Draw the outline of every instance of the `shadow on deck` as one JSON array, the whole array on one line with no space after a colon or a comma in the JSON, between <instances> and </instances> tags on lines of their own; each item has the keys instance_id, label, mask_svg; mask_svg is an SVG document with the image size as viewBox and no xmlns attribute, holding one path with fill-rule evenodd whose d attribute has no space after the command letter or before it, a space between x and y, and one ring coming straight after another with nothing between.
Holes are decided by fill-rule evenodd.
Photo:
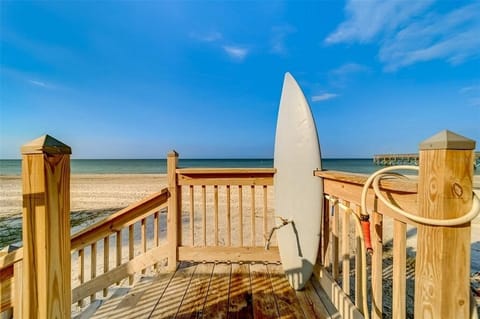
<instances>
[{"instance_id":1,"label":"shadow on deck","mask_svg":"<svg viewBox=\"0 0 480 319\"><path fill-rule=\"evenodd\" d=\"M315 280L311 280L303 291L297 292L291 288L285 276L281 265L276 264L252 263L190 263L182 262L174 273L160 273L155 276L145 276L126 293L121 291L104 300L98 300L75 318L262 318L335 318L337 313L321 288Z\"/></svg>"}]
</instances>

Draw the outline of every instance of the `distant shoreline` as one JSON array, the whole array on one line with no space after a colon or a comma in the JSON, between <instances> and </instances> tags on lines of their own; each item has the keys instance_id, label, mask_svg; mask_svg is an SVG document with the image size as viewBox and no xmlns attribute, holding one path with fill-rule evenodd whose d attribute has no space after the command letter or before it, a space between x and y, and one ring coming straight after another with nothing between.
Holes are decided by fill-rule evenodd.
<instances>
[{"instance_id":1,"label":"distant shoreline","mask_svg":"<svg viewBox=\"0 0 480 319\"><path fill-rule=\"evenodd\" d=\"M167 171L166 159L114 159L110 160L102 159L73 159L71 162L71 175L84 175L97 174L101 175L120 174L165 174ZM179 167L194 167L198 168L202 167L213 168L269 168L273 167L273 159L210 159L187 159L179 158ZM384 166L374 164L373 159L369 158L328 158L322 160L322 168L326 170L334 170L365 174L370 174L384 167ZM0 176L21 176L21 160L0 160ZM473 173L480 176L480 168Z\"/></svg>"}]
</instances>

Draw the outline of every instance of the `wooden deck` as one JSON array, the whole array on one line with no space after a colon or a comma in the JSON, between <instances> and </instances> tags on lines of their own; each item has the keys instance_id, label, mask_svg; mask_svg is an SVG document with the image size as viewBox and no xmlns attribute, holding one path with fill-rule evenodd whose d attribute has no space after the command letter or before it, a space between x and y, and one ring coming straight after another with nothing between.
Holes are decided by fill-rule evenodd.
<instances>
[{"instance_id":1,"label":"wooden deck","mask_svg":"<svg viewBox=\"0 0 480 319\"><path fill-rule=\"evenodd\" d=\"M303 291L297 292L290 287L284 275L281 265L276 264L250 263L239 264L235 263L190 263L182 262L174 273L162 273L153 277L144 277L126 294L112 297L103 301L98 301L101 305L92 316L84 313L77 318L175 318L336 318L336 311L327 299L326 295L315 280L311 280Z\"/></svg>"}]
</instances>

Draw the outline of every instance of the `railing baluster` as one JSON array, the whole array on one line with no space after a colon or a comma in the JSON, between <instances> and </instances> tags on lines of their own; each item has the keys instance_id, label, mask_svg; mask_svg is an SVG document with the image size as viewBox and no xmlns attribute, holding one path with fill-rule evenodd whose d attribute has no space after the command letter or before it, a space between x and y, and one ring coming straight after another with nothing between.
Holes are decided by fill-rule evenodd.
<instances>
[{"instance_id":1,"label":"railing baluster","mask_svg":"<svg viewBox=\"0 0 480 319\"><path fill-rule=\"evenodd\" d=\"M264 245L268 234L268 195L267 186L265 185L263 185L263 231Z\"/></svg>"},{"instance_id":2,"label":"railing baluster","mask_svg":"<svg viewBox=\"0 0 480 319\"><path fill-rule=\"evenodd\" d=\"M122 234L121 230L117 230L119 231L116 231L116 266L118 267L121 265L122 261ZM121 282L117 282L117 285L121 284L119 283Z\"/></svg>"},{"instance_id":3,"label":"railing baluster","mask_svg":"<svg viewBox=\"0 0 480 319\"><path fill-rule=\"evenodd\" d=\"M342 215L342 235L341 246L342 250L341 255L342 253L342 272L343 276L342 283L342 288L346 295L350 296L350 253L349 236L350 216L350 212L344 211ZM344 203L348 208L349 202ZM338 207L338 208L340 212L340 207Z\"/></svg>"},{"instance_id":4,"label":"railing baluster","mask_svg":"<svg viewBox=\"0 0 480 319\"><path fill-rule=\"evenodd\" d=\"M95 242L91 244L91 279L93 279L96 277L97 257L97 246L96 242ZM96 300L96 293L93 293L90 297L90 301L92 302Z\"/></svg>"},{"instance_id":5,"label":"railing baluster","mask_svg":"<svg viewBox=\"0 0 480 319\"><path fill-rule=\"evenodd\" d=\"M253 185L249 188L251 188L251 236L252 240L251 244L253 248L254 247L256 246L256 232L255 217L256 219L255 212L255 208L256 210L255 203L255 186Z\"/></svg>"},{"instance_id":6,"label":"railing baluster","mask_svg":"<svg viewBox=\"0 0 480 319\"><path fill-rule=\"evenodd\" d=\"M143 218L141 221L141 241L142 253L146 253L147 249L146 229L146 218ZM144 267L141 271L142 275L146 273L146 269Z\"/></svg>"},{"instance_id":7,"label":"railing baluster","mask_svg":"<svg viewBox=\"0 0 480 319\"><path fill-rule=\"evenodd\" d=\"M153 221L153 234L154 238L153 239L153 243L154 247L158 247L159 245L159 213L157 210L154 214ZM154 269L157 270L158 268L158 263L155 263L154 265Z\"/></svg>"},{"instance_id":8,"label":"railing baluster","mask_svg":"<svg viewBox=\"0 0 480 319\"><path fill-rule=\"evenodd\" d=\"M217 246L218 246L219 242L218 243L219 238L218 215L219 211L218 202L218 185L214 185L214 245Z\"/></svg>"},{"instance_id":9,"label":"railing baluster","mask_svg":"<svg viewBox=\"0 0 480 319\"><path fill-rule=\"evenodd\" d=\"M322 222L322 232L323 236L322 238L321 255L320 253L322 264L325 267L329 266L328 265L328 258L329 260L328 250L330 239L330 221L331 209L330 201L326 198L324 198L324 214Z\"/></svg>"},{"instance_id":10,"label":"railing baluster","mask_svg":"<svg viewBox=\"0 0 480 319\"><path fill-rule=\"evenodd\" d=\"M363 277L362 266L365 267L368 265L362 265L362 250L363 242L361 238L361 230L355 227L356 240L355 241L356 245L355 252L355 304L359 310L363 313L369 309L364 309L363 304L364 306L363 300L364 296L363 295L362 285ZM361 209L357 204L355 207L355 214L359 217Z\"/></svg>"},{"instance_id":11,"label":"railing baluster","mask_svg":"<svg viewBox=\"0 0 480 319\"><path fill-rule=\"evenodd\" d=\"M393 274L392 315L392 319L405 318L406 314L406 224L398 220L394 220L394 228L393 259Z\"/></svg>"},{"instance_id":12,"label":"railing baluster","mask_svg":"<svg viewBox=\"0 0 480 319\"><path fill-rule=\"evenodd\" d=\"M104 247L104 259L103 272L106 273L109 271L109 253L110 255L109 249L110 243L109 239L109 235L107 235L104 239L103 245ZM108 294L108 287L107 287L103 289L103 295L105 298Z\"/></svg>"},{"instance_id":13,"label":"railing baluster","mask_svg":"<svg viewBox=\"0 0 480 319\"><path fill-rule=\"evenodd\" d=\"M226 185L226 203L227 207L226 214L226 246L231 246L231 190L230 185Z\"/></svg>"},{"instance_id":14,"label":"railing baluster","mask_svg":"<svg viewBox=\"0 0 480 319\"><path fill-rule=\"evenodd\" d=\"M204 185L202 185L202 209L203 217L202 215L203 229L203 246L205 247L207 246L206 229L207 210L206 207L206 186Z\"/></svg>"},{"instance_id":15,"label":"railing baluster","mask_svg":"<svg viewBox=\"0 0 480 319\"><path fill-rule=\"evenodd\" d=\"M239 227L240 237L239 235L240 241L240 247L241 247L245 246L243 244L243 194L242 185L240 185L238 186L239 194Z\"/></svg>"},{"instance_id":16,"label":"railing baluster","mask_svg":"<svg viewBox=\"0 0 480 319\"><path fill-rule=\"evenodd\" d=\"M334 279L337 280L339 276L339 226L340 210L339 206L337 206L334 213L332 220L332 229L331 234L332 232L331 251L332 273ZM344 222L346 212L342 216L342 222Z\"/></svg>"},{"instance_id":17,"label":"railing baluster","mask_svg":"<svg viewBox=\"0 0 480 319\"><path fill-rule=\"evenodd\" d=\"M190 223L190 234L191 244L192 248L195 244L194 235L195 224L194 215L194 186L192 185L190 185L189 190L189 194L190 200L189 198L190 204L190 209L189 213L190 213L189 217Z\"/></svg>"},{"instance_id":18,"label":"railing baluster","mask_svg":"<svg viewBox=\"0 0 480 319\"><path fill-rule=\"evenodd\" d=\"M79 278L78 276L79 281L79 285L82 285L84 282L84 249L79 249L78 252L78 264ZM82 299L78 301L78 305L79 307L83 307L84 305L84 300Z\"/></svg>"},{"instance_id":19,"label":"railing baluster","mask_svg":"<svg viewBox=\"0 0 480 319\"><path fill-rule=\"evenodd\" d=\"M129 260L132 260L134 257L134 225L132 224L133 225L129 225ZM129 285L132 285L133 283L134 277L133 275L129 275Z\"/></svg>"},{"instance_id":20,"label":"railing baluster","mask_svg":"<svg viewBox=\"0 0 480 319\"><path fill-rule=\"evenodd\" d=\"M382 300L383 294L383 280L382 276L383 270L382 262L383 248L383 217L380 213L374 212L372 216L373 220L372 226L373 231L372 242L373 254L371 262L372 262L372 293L373 297L372 308L372 319L382 319L383 315L383 304Z\"/></svg>"}]
</instances>

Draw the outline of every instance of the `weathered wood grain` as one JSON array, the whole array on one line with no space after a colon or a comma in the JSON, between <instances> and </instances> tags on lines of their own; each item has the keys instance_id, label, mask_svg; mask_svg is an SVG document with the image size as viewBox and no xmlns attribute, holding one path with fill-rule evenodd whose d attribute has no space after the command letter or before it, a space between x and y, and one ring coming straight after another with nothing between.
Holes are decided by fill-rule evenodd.
<instances>
[{"instance_id":1,"label":"weathered wood grain","mask_svg":"<svg viewBox=\"0 0 480 319\"><path fill-rule=\"evenodd\" d=\"M232 269L230 289L229 296L229 307L228 318L233 318L244 319L253 318L252 292L250 280L250 276L249 265L245 264L233 264Z\"/></svg>"},{"instance_id":2,"label":"weathered wood grain","mask_svg":"<svg viewBox=\"0 0 480 319\"><path fill-rule=\"evenodd\" d=\"M273 288L273 292L272 293L276 303L279 317L287 319L300 319L305 318L305 316L295 293L295 292L289 284L286 279L285 274L281 265L277 264L267 264L267 270L270 276L270 280Z\"/></svg>"},{"instance_id":3,"label":"weathered wood grain","mask_svg":"<svg viewBox=\"0 0 480 319\"><path fill-rule=\"evenodd\" d=\"M207 295L203 309L203 316L199 316L199 318L213 318L220 319L227 318L229 307L229 292L231 284L230 280L231 278L231 264L223 263L216 263L213 272Z\"/></svg>"},{"instance_id":4,"label":"weathered wood grain","mask_svg":"<svg viewBox=\"0 0 480 319\"><path fill-rule=\"evenodd\" d=\"M197 265L191 281L188 287L183 300L176 316L176 319L193 319L203 316L203 310L207 296L214 266L214 263L202 263Z\"/></svg>"},{"instance_id":5,"label":"weathered wood grain","mask_svg":"<svg viewBox=\"0 0 480 319\"><path fill-rule=\"evenodd\" d=\"M38 145L39 151L31 152L31 145L25 149L22 155L23 207L23 243L24 247L23 270L23 283L22 312L25 318L65 318L71 315L71 281L70 216L70 149L59 148L52 154L46 152L52 148L48 145ZM48 135L44 142L49 143ZM55 144L61 143L55 140Z\"/></svg>"},{"instance_id":6,"label":"weathered wood grain","mask_svg":"<svg viewBox=\"0 0 480 319\"><path fill-rule=\"evenodd\" d=\"M439 227L423 225L418 226L418 241L415 277L415 318L468 318L470 310L470 292L469 287L470 265L470 244L471 228L470 223L454 227ZM472 182L473 168L471 164L473 159L473 150L445 149L427 149L420 149L419 198L419 205L418 214L425 217L443 219L459 217L467 213L472 205Z\"/></svg>"},{"instance_id":7,"label":"weathered wood grain","mask_svg":"<svg viewBox=\"0 0 480 319\"><path fill-rule=\"evenodd\" d=\"M254 318L265 318L265 319L278 317L278 312L273 293L272 285L271 284L266 265L262 263L256 263L250 265L250 274L252 291L253 309Z\"/></svg>"},{"instance_id":8,"label":"weathered wood grain","mask_svg":"<svg viewBox=\"0 0 480 319\"><path fill-rule=\"evenodd\" d=\"M194 272L196 268L196 265L184 262L182 262L166 289L162 297L157 304L151 315L151 318L175 318L192 278Z\"/></svg>"}]
</instances>

